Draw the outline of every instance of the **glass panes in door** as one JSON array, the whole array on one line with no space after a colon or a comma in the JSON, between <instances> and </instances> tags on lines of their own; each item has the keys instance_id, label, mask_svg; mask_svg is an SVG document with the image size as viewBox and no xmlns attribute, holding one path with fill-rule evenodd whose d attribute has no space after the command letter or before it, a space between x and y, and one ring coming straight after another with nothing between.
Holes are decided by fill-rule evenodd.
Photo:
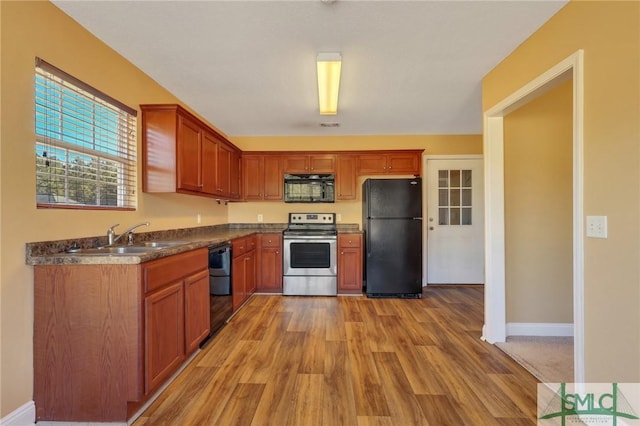
<instances>
[{"instance_id":1,"label":"glass panes in door","mask_svg":"<svg viewBox=\"0 0 640 426\"><path fill-rule=\"evenodd\" d=\"M438 170L438 225L472 225L472 170L451 169L451 170Z\"/></svg>"}]
</instances>

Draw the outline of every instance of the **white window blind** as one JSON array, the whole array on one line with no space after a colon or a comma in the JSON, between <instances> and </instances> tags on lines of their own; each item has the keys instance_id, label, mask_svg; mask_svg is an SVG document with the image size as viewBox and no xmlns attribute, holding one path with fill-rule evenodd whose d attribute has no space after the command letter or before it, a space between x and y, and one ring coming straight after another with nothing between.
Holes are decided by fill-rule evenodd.
<instances>
[{"instance_id":1,"label":"white window blind","mask_svg":"<svg viewBox=\"0 0 640 426\"><path fill-rule=\"evenodd\" d=\"M36 202L39 207L126 209L136 209L136 110L126 106L42 60L36 57L35 90L36 181Z\"/></svg>"}]
</instances>

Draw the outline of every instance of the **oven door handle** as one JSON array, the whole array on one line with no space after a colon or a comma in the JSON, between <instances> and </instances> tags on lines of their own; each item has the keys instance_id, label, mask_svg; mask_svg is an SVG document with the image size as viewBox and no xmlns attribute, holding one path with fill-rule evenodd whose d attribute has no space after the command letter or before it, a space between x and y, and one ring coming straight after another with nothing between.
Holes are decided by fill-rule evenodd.
<instances>
[{"instance_id":1,"label":"oven door handle","mask_svg":"<svg viewBox=\"0 0 640 426\"><path fill-rule=\"evenodd\" d=\"M300 237L290 238L284 237L283 240L286 243L296 243L317 242L324 242L329 243L337 241L337 238L333 237L319 236L310 236L306 237Z\"/></svg>"}]
</instances>

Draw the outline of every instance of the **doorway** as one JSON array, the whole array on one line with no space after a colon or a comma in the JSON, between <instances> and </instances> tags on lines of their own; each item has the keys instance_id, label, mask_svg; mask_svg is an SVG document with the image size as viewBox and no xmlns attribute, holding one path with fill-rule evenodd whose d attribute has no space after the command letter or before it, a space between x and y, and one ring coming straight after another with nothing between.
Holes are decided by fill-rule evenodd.
<instances>
[{"instance_id":1,"label":"doorway","mask_svg":"<svg viewBox=\"0 0 640 426\"><path fill-rule=\"evenodd\" d=\"M485 323L483 329L483 338L491 343L504 342L506 338L505 256L504 168L504 128L503 117L546 91L571 78L573 82L573 207L572 211L573 225L573 302L574 344L574 382L584 382L584 286L583 191L583 85L584 78L583 50L575 53L503 100L484 113L485 203Z\"/></svg>"}]
</instances>

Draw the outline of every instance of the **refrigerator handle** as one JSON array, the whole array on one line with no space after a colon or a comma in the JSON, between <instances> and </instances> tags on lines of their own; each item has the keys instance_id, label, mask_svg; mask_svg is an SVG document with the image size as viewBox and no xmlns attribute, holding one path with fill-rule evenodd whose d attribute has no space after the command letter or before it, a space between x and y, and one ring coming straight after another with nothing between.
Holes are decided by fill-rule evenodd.
<instances>
[{"instance_id":1,"label":"refrigerator handle","mask_svg":"<svg viewBox=\"0 0 640 426\"><path fill-rule=\"evenodd\" d=\"M412 217L413 220L421 220L424 218L420 217Z\"/></svg>"}]
</instances>

